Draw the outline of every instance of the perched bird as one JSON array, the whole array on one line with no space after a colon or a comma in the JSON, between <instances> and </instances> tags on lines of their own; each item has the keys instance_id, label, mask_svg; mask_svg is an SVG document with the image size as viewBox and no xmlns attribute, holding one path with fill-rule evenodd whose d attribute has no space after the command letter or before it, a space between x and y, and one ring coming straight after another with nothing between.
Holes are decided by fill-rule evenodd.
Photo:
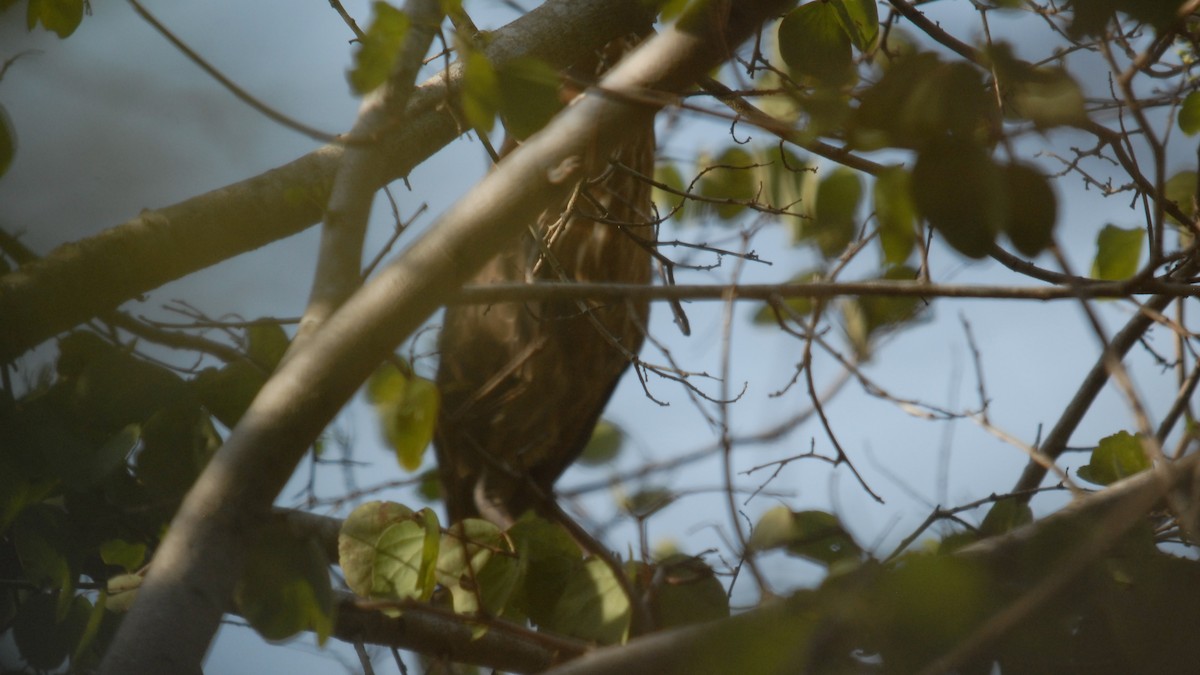
<instances>
[{"instance_id":1,"label":"perched bird","mask_svg":"<svg viewBox=\"0 0 1200 675\"><path fill-rule=\"evenodd\" d=\"M565 300L448 307L439 339L440 362L436 379L443 399L435 431L435 444L449 521L482 516L504 528L550 493L554 483L583 450L616 384L642 345L649 310L647 301L605 300ZM587 175L570 199L545 211L529 232L489 262L469 283L564 281L648 284L651 278L651 251L656 235L648 183L612 166L616 162L646 176L653 173L655 145L652 115L648 115L608 148L594 148ZM609 44L593 58L570 69L571 77L592 81L637 43L628 37Z\"/></svg>"}]
</instances>

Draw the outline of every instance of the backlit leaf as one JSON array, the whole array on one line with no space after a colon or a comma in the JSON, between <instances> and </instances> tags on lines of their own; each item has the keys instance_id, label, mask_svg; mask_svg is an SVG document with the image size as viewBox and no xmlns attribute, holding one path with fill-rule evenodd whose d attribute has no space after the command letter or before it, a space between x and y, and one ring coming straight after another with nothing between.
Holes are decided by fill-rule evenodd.
<instances>
[{"instance_id":1,"label":"backlit leaf","mask_svg":"<svg viewBox=\"0 0 1200 675\"><path fill-rule=\"evenodd\" d=\"M917 209L954 249L970 257L981 258L988 254L1004 222L1006 209L1003 176L982 146L962 138L948 137L935 140L919 153L912 175L912 196Z\"/></svg>"},{"instance_id":2,"label":"backlit leaf","mask_svg":"<svg viewBox=\"0 0 1200 675\"><path fill-rule=\"evenodd\" d=\"M1198 180L1197 171L1188 170L1177 173L1167 180L1164 186L1165 198L1176 203L1185 216L1195 219L1195 212ZM1172 216L1168 216L1173 223L1180 225L1177 219Z\"/></svg>"},{"instance_id":3,"label":"backlit leaf","mask_svg":"<svg viewBox=\"0 0 1200 675\"><path fill-rule=\"evenodd\" d=\"M1100 441L1098 446L1093 450L1088 464L1079 468L1077 473L1083 479L1098 485L1108 485L1122 479L1148 469L1151 465L1140 438L1125 431L1121 431Z\"/></svg>"},{"instance_id":4,"label":"backlit leaf","mask_svg":"<svg viewBox=\"0 0 1200 675\"><path fill-rule=\"evenodd\" d=\"M831 4L837 12L839 21L856 48L864 52L872 46L878 34L879 25L877 4L875 0L833 0Z\"/></svg>"},{"instance_id":5,"label":"backlit leaf","mask_svg":"<svg viewBox=\"0 0 1200 675\"><path fill-rule=\"evenodd\" d=\"M731 200L732 203L722 203L708 206L714 209L718 217L724 220L732 220L746 208L743 202L754 200L759 188L754 157L747 151L739 147L730 147L725 150L714 160L700 163L707 169L696 185L698 193L706 197L716 199Z\"/></svg>"},{"instance_id":6,"label":"backlit leaf","mask_svg":"<svg viewBox=\"0 0 1200 675\"><path fill-rule=\"evenodd\" d=\"M769 550L783 547L790 553L827 566L846 561L859 561L862 557L863 551L843 527L837 517L823 511L809 511L793 512L785 506L778 506L767 511L758 521L750 538L749 546L756 550Z\"/></svg>"},{"instance_id":7,"label":"backlit leaf","mask_svg":"<svg viewBox=\"0 0 1200 675\"><path fill-rule=\"evenodd\" d=\"M289 346L289 340L286 333L278 323L268 322L258 322L250 325L246 330L248 346L247 351L251 359L256 363L269 371L274 369L282 359Z\"/></svg>"},{"instance_id":8,"label":"backlit leaf","mask_svg":"<svg viewBox=\"0 0 1200 675\"><path fill-rule=\"evenodd\" d=\"M656 564L651 586L651 607L657 628L668 628L724 618L730 613L728 596L724 587L714 574L712 569L700 558L682 554L675 554Z\"/></svg>"},{"instance_id":9,"label":"backlit leaf","mask_svg":"<svg viewBox=\"0 0 1200 675\"><path fill-rule=\"evenodd\" d=\"M1189 136L1193 136L1200 132L1200 91L1191 91L1184 99L1178 113L1177 122L1180 129ZM0 173L2 173L2 163L0 163Z\"/></svg>"},{"instance_id":10,"label":"backlit leaf","mask_svg":"<svg viewBox=\"0 0 1200 675\"><path fill-rule=\"evenodd\" d=\"M1038 170L1028 165L1013 163L1002 168L1008 199L1008 207L1003 229L1017 250L1027 256L1035 256L1053 243L1053 232L1057 217L1057 201L1054 191L1049 182Z\"/></svg>"},{"instance_id":11,"label":"backlit leaf","mask_svg":"<svg viewBox=\"0 0 1200 675\"><path fill-rule=\"evenodd\" d=\"M413 520L413 511L405 506L394 502L372 501L360 505L344 520L338 536L339 565L351 590L359 596L368 597L372 595L373 581L379 554L378 542L383 532L388 528L398 523Z\"/></svg>"},{"instance_id":12,"label":"backlit leaf","mask_svg":"<svg viewBox=\"0 0 1200 675\"><path fill-rule=\"evenodd\" d=\"M790 11L778 25L778 45L781 56L793 75L813 77L825 84L838 85L848 82L854 75L850 38L843 27L836 8L831 3L818 1L807 3Z\"/></svg>"},{"instance_id":13,"label":"backlit leaf","mask_svg":"<svg viewBox=\"0 0 1200 675\"><path fill-rule=\"evenodd\" d=\"M615 644L624 642L627 636L631 617L631 608L628 599L608 565L599 559L591 558L585 562L579 570L569 578L555 609L553 627L555 631L586 640L592 640L602 644Z\"/></svg>"},{"instance_id":14,"label":"backlit leaf","mask_svg":"<svg viewBox=\"0 0 1200 675\"><path fill-rule=\"evenodd\" d=\"M378 368L368 381L366 391L367 398L374 406L379 417L384 439L395 452L400 465L408 471L413 471L420 467L426 449L431 441L440 401L440 395L434 383L426 378L403 373L390 363L385 363Z\"/></svg>"},{"instance_id":15,"label":"backlit leaf","mask_svg":"<svg viewBox=\"0 0 1200 675\"><path fill-rule=\"evenodd\" d=\"M509 132L519 139L525 139L545 126L563 107L559 94L559 73L543 61L533 58L519 58L507 63L497 71L497 79L502 103L500 111Z\"/></svg>"},{"instance_id":16,"label":"backlit leaf","mask_svg":"<svg viewBox=\"0 0 1200 675\"><path fill-rule=\"evenodd\" d=\"M348 73L348 78L354 92L359 95L366 94L385 82L391 70L396 57L410 28L410 20L407 14L385 2L376 0L373 4L373 18L357 51L354 56L354 66Z\"/></svg>"},{"instance_id":17,"label":"backlit leaf","mask_svg":"<svg viewBox=\"0 0 1200 675\"><path fill-rule=\"evenodd\" d=\"M502 104L499 82L492 64L482 52L471 49L466 51L463 60L462 106L468 122L473 127L487 133L492 130L495 118Z\"/></svg>"},{"instance_id":18,"label":"backlit leaf","mask_svg":"<svg viewBox=\"0 0 1200 675\"><path fill-rule=\"evenodd\" d=\"M1033 522L1033 513L1028 503L1015 499L1004 499L997 502L990 508L979 529L982 536L993 536L1005 533Z\"/></svg>"},{"instance_id":19,"label":"backlit leaf","mask_svg":"<svg viewBox=\"0 0 1200 675\"><path fill-rule=\"evenodd\" d=\"M609 420L601 419L596 425L588 442L577 460L578 463L587 466L597 466L612 462L618 454L625 440L625 434L622 428Z\"/></svg>"},{"instance_id":20,"label":"backlit leaf","mask_svg":"<svg viewBox=\"0 0 1200 675\"><path fill-rule=\"evenodd\" d=\"M916 241L916 211L910 194L910 174L901 166L889 166L877 175L873 187L873 201L875 214L879 224L879 238L885 262L892 264L903 264L910 257Z\"/></svg>"},{"instance_id":21,"label":"backlit leaf","mask_svg":"<svg viewBox=\"0 0 1200 675\"><path fill-rule=\"evenodd\" d=\"M305 630L313 630L322 644L333 631L333 594L328 573L328 563L322 550L315 540L297 536L282 524L272 523L259 531L253 539L235 595L239 611L262 636L270 640L282 640Z\"/></svg>"},{"instance_id":22,"label":"backlit leaf","mask_svg":"<svg viewBox=\"0 0 1200 675\"><path fill-rule=\"evenodd\" d=\"M1110 224L1102 229L1097 238L1097 253L1092 268L1092 277L1105 280L1123 280L1133 276L1137 272L1144 240L1145 234L1140 228L1123 229Z\"/></svg>"},{"instance_id":23,"label":"backlit leaf","mask_svg":"<svg viewBox=\"0 0 1200 675\"><path fill-rule=\"evenodd\" d=\"M837 167L822 178L818 185L812 220L801 228L802 237L814 241L824 257L831 258L841 253L854 237L858 226L858 209L862 196L862 184L858 173L846 167Z\"/></svg>"},{"instance_id":24,"label":"backlit leaf","mask_svg":"<svg viewBox=\"0 0 1200 675\"><path fill-rule=\"evenodd\" d=\"M27 28L31 31L39 22L46 30L54 32L59 38L65 38L72 34L82 21L84 13L84 0L29 0L27 11Z\"/></svg>"}]
</instances>

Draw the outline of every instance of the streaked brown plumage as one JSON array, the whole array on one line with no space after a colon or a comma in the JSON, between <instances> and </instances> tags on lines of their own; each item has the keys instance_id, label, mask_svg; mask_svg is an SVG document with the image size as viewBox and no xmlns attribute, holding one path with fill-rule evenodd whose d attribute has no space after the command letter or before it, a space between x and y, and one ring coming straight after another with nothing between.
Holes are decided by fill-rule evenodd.
<instances>
[{"instance_id":1,"label":"streaked brown plumage","mask_svg":"<svg viewBox=\"0 0 1200 675\"><path fill-rule=\"evenodd\" d=\"M450 522L481 516L503 526L538 504L537 491L549 494L555 481L582 451L618 380L642 345L648 310L648 302L559 301L449 307L439 340L441 358L436 380L443 397L434 439ZM596 148L587 180L574 200L547 210L530 233L491 261L470 281L475 284L522 281L575 281L643 284L651 282L651 258L644 242L655 239L648 184L610 166L609 158L649 176L654 159L653 119L648 116L611 148ZM631 48L632 40L612 42L597 59L571 70L594 77Z\"/></svg>"}]
</instances>

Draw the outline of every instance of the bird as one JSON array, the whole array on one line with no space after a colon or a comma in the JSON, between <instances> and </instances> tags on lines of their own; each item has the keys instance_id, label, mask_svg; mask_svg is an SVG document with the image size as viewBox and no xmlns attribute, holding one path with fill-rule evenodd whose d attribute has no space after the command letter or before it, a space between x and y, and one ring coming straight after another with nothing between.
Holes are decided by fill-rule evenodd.
<instances>
[{"instance_id":1,"label":"bird","mask_svg":"<svg viewBox=\"0 0 1200 675\"><path fill-rule=\"evenodd\" d=\"M616 385L642 347L650 308L647 300L558 300L448 306L438 340L439 364L435 380L442 399L433 434L444 503L451 523L479 516L505 529L528 509L543 510L557 480L582 452ZM546 210L524 235L493 257L468 283L557 282L594 282L648 285L652 275L652 251L657 235L650 186L642 177L652 175L656 148L652 113L646 115L607 147L593 149L584 177L568 199ZM641 40L634 35L615 40L567 70L570 80L594 80ZM507 138L501 159L517 145Z\"/></svg>"}]
</instances>

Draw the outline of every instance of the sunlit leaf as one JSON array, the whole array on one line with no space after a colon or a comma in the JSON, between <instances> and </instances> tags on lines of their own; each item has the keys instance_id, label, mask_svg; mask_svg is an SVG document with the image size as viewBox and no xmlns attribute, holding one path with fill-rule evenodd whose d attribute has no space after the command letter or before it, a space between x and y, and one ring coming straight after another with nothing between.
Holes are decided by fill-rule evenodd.
<instances>
[{"instance_id":1,"label":"sunlit leaf","mask_svg":"<svg viewBox=\"0 0 1200 675\"><path fill-rule=\"evenodd\" d=\"M128 572L133 572L143 564L147 548L146 544L138 542L132 543L119 539L110 539L101 543L99 550L101 557L105 564L123 567Z\"/></svg>"},{"instance_id":2,"label":"sunlit leaf","mask_svg":"<svg viewBox=\"0 0 1200 675\"><path fill-rule=\"evenodd\" d=\"M412 472L420 467L426 449L431 441L440 403L440 396L435 383L425 378L403 373L390 363L383 363L368 380L366 391L367 398L374 406L379 417L384 439L395 452L401 467Z\"/></svg>"},{"instance_id":3,"label":"sunlit leaf","mask_svg":"<svg viewBox=\"0 0 1200 675\"><path fill-rule=\"evenodd\" d=\"M377 542L371 596L399 599L427 599L434 589L425 583L429 574L426 529L422 523L410 519L393 524L384 529ZM438 554L435 547L434 555Z\"/></svg>"},{"instance_id":4,"label":"sunlit leaf","mask_svg":"<svg viewBox=\"0 0 1200 675\"><path fill-rule=\"evenodd\" d=\"M1145 470L1151 466L1140 437L1121 431L1100 441L1098 446L1093 450L1088 464L1079 468L1077 472L1081 478L1097 485L1107 485Z\"/></svg>"},{"instance_id":5,"label":"sunlit leaf","mask_svg":"<svg viewBox=\"0 0 1200 675\"><path fill-rule=\"evenodd\" d=\"M608 565L599 559L593 558L588 560L568 579L554 613L553 630L571 636L604 644L615 644L624 642L627 636L631 617L631 608L628 599Z\"/></svg>"},{"instance_id":6,"label":"sunlit leaf","mask_svg":"<svg viewBox=\"0 0 1200 675\"><path fill-rule=\"evenodd\" d=\"M1123 280L1133 276L1138 270L1145 234L1142 230L1137 228L1125 229L1109 224L1102 229L1097 238L1097 253L1092 268L1091 276L1097 279L1110 280Z\"/></svg>"},{"instance_id":7,"label":"sunlit leaf","mask_svg":"<svg viewBox=\"0 0 1200 675\"><path fill-rule=\"evenodd\" d=\"M993 162L984 148L973 142L954 137L935 140L919 153L912 175L912 196L917 209L954 249L970 257L981 258L988 254L1004 222L1006 211L1003 175Z\"/></svg>"},{"instance_id":8,"label":"sunlit leaf","mask_svg":"<svg viewBox=\"0 0 1200 675\"><path fill-rule=\"evenodd\" d=\"M372 501L360 505L343 521L338 538L339 564L350 589L359 596L368 597L372 595L374 574L379 555L378 543L383 531L395 524L412 520L414 512L406 506L392 502Z\"/></svg>"},{"instance_id":9,"label":"sunlit leaf","mask_svg":"<svg viewBox=\"0 0 1200 675\"><path fill-rule=\"evenodd\" d=\"M885 262L892 264L903 264L910 256L915 246L916 238L916 211L910 194L910 174L901 166L889 166L877 175L873 187L873 202L875 214L879 224L879 238Z\"/></svg>"},{"instance_id":10,"label":"sunlit leaf","mask_svg":"<svg viewBox=\"0 0 1200 675\"><path fill-rule=\"evenodd\" d=\"M651 587L651 610L654 614L656 626L663 629L729 617L730 612L727 592L710 567L700 558L682 554L675 554L656 564Z\"/></svg>"},{"instance_id":11,"label":"sunlit leaf","mask_svg":"<svg viewBox=\"0 0 1200 675\"><path fill-rule=\"evenodd\" d=\"M1057 218L1057 198L1047 178L1036 169L1026 164L1012 163L1002 168L1008 199L1008 207L1003 228L1015 248L1025 256L1035 256L1053 243L1053 233Z\"/></svg>"},{"instance_id":12,"label":"sunlit leaf","mask_svg":"<svg viewBox=\"0 0 1200 675\"><path fill-rule=\"evenodd\" d=\"M793 75L812 77L826 84L839 85L848 82L854 75L850 38L843 27L833 3L823 2L809 2L790 11L778 25L778 43L780 55Z\"/></svg>"},{"instance_id":13,"label":"sunlit leaf","mask_svg":"<svg viewBox=\"0 0 1200 675\"><path fill-rule=\"evenodd\" d=\"M27 10L27 29L32 30L39 22L45 30L54 32L59 38L65 38L71 35L81 23L83 18L85 5L84 0L29 0Z\"/></svg>"},{"instance_id":14,"label":"sunlit leaf","mask_svg":"<svg viewBox=\"0 0 1200 675\"><path fill-rule=\"evenodd\" d=\"M468 518L454 525L442 536L436 564L437 582L450 590L455 611L461 613L473 613L479 609L478 599L483 590L477 578L497 550L502 546L502 535L500 530L490 522L474 518Z\"/></svg>"},{"instance_id":15,"label":"sunlit leaf","mask_svg":"<svg viewBox=\"0 0 1200 675\"><path fill-rule=\"evenodd\" d=\"M115 612L125 612L132 606L143 579L139 574L119 574L109 578L106 585L107 598L106 607Z\"/></svg>"},{"instance_id":16,"label":"sunlit leaf","mask_svg":"<svg viewBox=\"0 0 1200 675\"><path fill-rule=\"evenodd\" d=\"M271 523L260 530L252 540L234 597L239 611L262 636L270 640L282 640L305 630L313 630L322 644L333 631L333 594L327 569L328 563L322 550L315 540L296 536L280 523Z\"/></svg>"},{"instance_id":17,"label":"sunlit leaf","mask_svg":"<svg viewBox=\"0 0 1200 675\"><path fill-rule=\"evenodd\" d=\"M577 460L578 463L587 466L596 466L611 463L616 457L620 451L625 439L625 431L615 423L605 419L601 419L593 430L591 437Z\"/></svg>"}]
</instances>

